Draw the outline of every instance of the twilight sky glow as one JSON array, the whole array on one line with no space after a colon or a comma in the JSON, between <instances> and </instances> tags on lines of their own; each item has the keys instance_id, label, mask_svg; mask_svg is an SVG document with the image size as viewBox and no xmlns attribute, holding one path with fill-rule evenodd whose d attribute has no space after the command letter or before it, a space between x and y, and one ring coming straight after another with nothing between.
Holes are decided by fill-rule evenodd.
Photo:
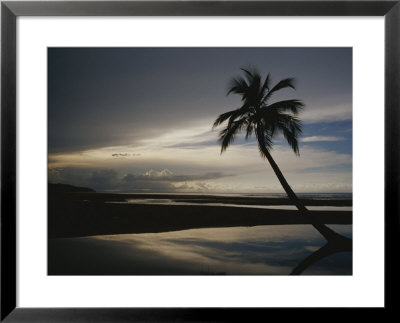
<instances>
[{"instance_id":1,"label":"twilight sky glow","mask_svg":"<svg viewBox=\"0 0 400 323\"><path fill-rule=\"evenodd\" d=\"M49 48L48 53L48 108L49 182L92 187L99 191L144 192L260 193L284 192L267 161L260 158L254 137L246 142L243 134L221 156L217 133L222 127L212 130L213 121L222 113L240 107L240 95L226 95L228 83L231 78L241 74L240 67L256 67L264 77L270 71L273 85L286 77L295 77L297 81L296 91L288 89L277 92L271 102L287 99L301 99L306 107L299 116L303 122L303 134L300 140L300 157L296 157L283 138L276 138L272 155L295 192L352 192L352 48Z\"/></svg>"}]
</instances>

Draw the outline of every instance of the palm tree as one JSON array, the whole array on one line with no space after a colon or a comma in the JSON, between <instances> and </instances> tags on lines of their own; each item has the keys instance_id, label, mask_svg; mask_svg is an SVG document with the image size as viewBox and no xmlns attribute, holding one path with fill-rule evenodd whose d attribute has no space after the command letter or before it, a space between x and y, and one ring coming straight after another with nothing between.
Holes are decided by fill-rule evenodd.
<instances>
[{"instance_id":1,"label":"palm tree","mask_svg":"<svg viewBox=\"0 0 400 323\"><path fill-rule=\"evenodd\" d=\"M234 140L237 134L244 130L246 139L255 134L258 144L258 148L262 157L268 160L285 191L292 202L297 208L303 216L307 217L311 224L329 241L337 241L347 245L351 240L338 234L319 221L308 210L298 198L286 180L278 166L272 157L270 151L273 145L273 138L278 134L282 134L296 155L299 156L298 137L302 131L302 126L301 121L298 117L298 113L303 109L304 105L301 101L292 99L277 102L269 104L269 102L274 93L282 89L289 88L295 89L293 78L287 78L280 81L275 86L271 87L269 73L263 81L258 71L241 68L245 75L245 78L239 76L232 79L229 88L227 95L233 93L241 95L242 99L242 107L222 114L214 121L213 129L227 121L226 127L220 132L219 137L221 144L221 153L223 153Z\"/></svg>"}]
</instances>

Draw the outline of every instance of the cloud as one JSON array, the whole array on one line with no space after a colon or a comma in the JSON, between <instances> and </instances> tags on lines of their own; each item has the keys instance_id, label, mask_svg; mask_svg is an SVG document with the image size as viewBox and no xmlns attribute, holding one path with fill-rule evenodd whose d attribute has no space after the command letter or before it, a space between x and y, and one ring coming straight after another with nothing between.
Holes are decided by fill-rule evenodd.
<instances>
[{"instance_id":1,"label":"cloud","mask_svg":"<svg viewBox=\"0 0 400 323\"><path fill-rule=\"evenodd\" d=\"M136 157L141 155L142 154L128 153L114 153L110 156L117 158L132 157Z\"/></svg>"},{"instance_id":2,"label":"cloud","mask_svg":"<svg viewBox=\"0 0 400 323\"><path fill-rule=\"evenodd\" d=\"M330 141L342 141L347 139L343 137L325 136L311 136L309 137L305 137L300 140L303 142L313 142Z\"/></svg>"},{"instance_id":3,"label":"cloud","mask_svg":"<svg viewBox=\"0 0 400 323\"><path fill-rule=\"evenodd\" d=\"M151 170L145 172L142 176L142 177L153 178L157 178L157 179L161 178L165 178L172 177L174 173L167 169L164 169L160 171L156 171L151 169Z\"/></svg>"},{"instance_id":4,"label":"cloud","mask_svg":"<svg viewBox=\"0 0 400 323\"><path fill-rule=\"evenodd\" d=\"M49 182L56 183L64 183L73 185L90 187L100 191L116 191L133 192L137 191L154 192L169 192L192 191L204 191L209 189L208 185L201 181L214 180L220 178L228 177L233 175L220 172L213 172L189 175L179 174L175 174L171 171L167 169L163 169L159 171L152 169L137 175L129 173L121 176L116 170L110 169L101 169L91 170L79 168L49 168Z\"/></svg>"},{"instance_id":5,"label":"cloud","mask_svg":"<svg viewBox=\"0 0 400 323\"><path fill-rule=\"evenodd\" d=\"M126 175L132 179L139 180L157 181L170 182L182 182L204 180L216 179L219 178L233 176L232 174L227 174L220 172L210 172L201 174L189 175L183 175L175 174L168 169L164 169L160 171L151 170L147 171L143 174L137 176L130 174Z\"/></svg>"},{"instance_id":6,"label":"cloud","mask_svg":"<svg viewBox=\"0 0 400 323\"><path fill-rule=\"evenodd\" d=\"M305 123L331 122L341 121L352 120L352 104L343 104L341 105L330 106L324 107L316 107L314 106L306 107L300 116L301 120Z\"/></svg>"},{"instance_id":7,"label":"cloud","mask_svg":"<svg viewBox=\"0 0 400 323\"><path fill-rule=\"evenodd\" d=\"M256 145L253 141L242 144L240 140L234 144L221 156L219 145L204 146L200 149L194 150L175 148L165 148L164 143L170 141L178 143L183 142L186 136L175 135L173 139L166 134L163 140L148 140L147 146L127 147L105 147L98 150L84 151L79 153L49 156L49 178L56 182L62 182L74 185L91 187L99 191L108 190L131 192L212 192L218 193L255 192L280 192L282 189L268 162L261 159ZM301 148L300 158L296 157L288 146L276 145L271 152L273 157L292 187L299 191L337 191L341 187L347 191L351 189L351 175L352 155L306 145L307 141ZM136 158L119 157L115 158L110 155L118 152L131 154L140 152L141 156ZM101 171L99 170L114 170L115 173Z\"/></svg>"},{"instance_id":8,"label":"cloud","mask_svg":"<svg viewBox=\"0 0 400 323\"><path fill-rule=\"evenodd\" d=\"M49 177L58 182L63 182L75 185L92 187L97 190L112 190L130 192L141 191L148 192L213 192L217 193L258 192L280 192L282 189L268 162L261 158L254 138L246 142L243 135L239 137L224 154L220 154L220 147L216 142L217 132L210 130L210 122L206 120L197 120L198 124L192 124L166 132L161 132L154 136L139 141L134 145L105 147L78 152L49 155ZM352 158L351 153L340 153L329 148L328 144L323 148L308 143L320 141L330 141L347 140L335 134L326 136L310 136L303 138L299 159L287 145L276 144L270 152L292 187L304 192L317 191L336 191L342 188L349 192L351 185L351 176ZM115 174L108 172L102 172L99 170L114 170ZM188 146L196 147L196 149L181 149ZM344 146L349 141L343 141Z\"/></svg>"}]
</instances>

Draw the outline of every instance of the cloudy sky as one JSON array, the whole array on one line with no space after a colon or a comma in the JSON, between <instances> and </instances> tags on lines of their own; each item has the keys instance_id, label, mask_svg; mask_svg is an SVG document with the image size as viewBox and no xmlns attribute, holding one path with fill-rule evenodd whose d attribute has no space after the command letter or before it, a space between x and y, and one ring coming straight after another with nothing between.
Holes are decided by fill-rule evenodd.
<instances>
[{"instance_id":1,"label":"cloudy sky","mask_svg":"<svg viewBox=\"0 0 400 323\"><path fill-rule=\"evenodd\" d=\"M284 192L266 160L261 159L254 138L247 141L241 136L221 155L218 140L219 129L212 130L213 121L222 113L240 107L240 95L226 96L229 80L241 73L240 67L255 67L263 75L271 74L273 85L286 77L296 77L296 90L285 89L278 92L270 102L287 99L298 99L304 102L305 108L299 116L303 122L303 133L300 139L300 157L295 156L281 136L276 138L272 154L292 188L298 192L352 192L352 52L351 48L49 48L48 53L48 150L49 182L92 187L99 191L144 192L265 193Z\"/></svg>"}]
</instances>

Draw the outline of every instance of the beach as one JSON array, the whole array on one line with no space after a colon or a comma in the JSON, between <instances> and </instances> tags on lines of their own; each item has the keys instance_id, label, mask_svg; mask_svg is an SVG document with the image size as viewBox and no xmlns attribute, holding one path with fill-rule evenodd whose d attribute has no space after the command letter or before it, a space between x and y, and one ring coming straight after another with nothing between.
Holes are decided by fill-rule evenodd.
<instances>
[{"instance_id":1,"label":"beach","mask_svg":"<svg viewBox=\"0 0 400 323\"><path fill-rule=\"evenodd\" d=\"M268 225L285 225L308 224L311 223L296 210L288 210L249 207L245 206L267 206L291 205L290 199L281 198L239 197L205 195L153 194L119 194L83 192L65 193L55 193L49 192L49 216L48 228L49 238L76 237L113 234L140 233L153 233L192 229ZM352 211L309 211L313 216L323 223L328 224L352 224ZM350 199L303 199L303 203L307 206L331 206L337 209L350 206L352 202ZM129 203L125 201L136 200L142 201L150 199L151 203ZM171 204L171 202L157 204L157 200L164 201L182 202L182 205ZM235 205L241 207L227 206L210 206L210 204Z\"/></svg>"},{"instance_id":2,"label":"beach","mask_svg":"<svg viewBox=\"0 0 400 323\"><path fill-rule=\"evenodd\" d=\"M279 195L263 196L240 195L180 194L142 194L97 193L88 189L84 191L73 187L58 185L49 185L48 204L48 275L55 275L288 275L302 261L325 244L324 239L313 227L309 219L299 213L292 205L290 200ZM346 195L324 196L310 194L301 200L309 208L313 218L328 225L337 232L351 238L352 234L352 199ZM352 253L339 253L326 259L307 269L304 274L324 274L347 275L352 273Z\"/></svg>"}]
</instances>

